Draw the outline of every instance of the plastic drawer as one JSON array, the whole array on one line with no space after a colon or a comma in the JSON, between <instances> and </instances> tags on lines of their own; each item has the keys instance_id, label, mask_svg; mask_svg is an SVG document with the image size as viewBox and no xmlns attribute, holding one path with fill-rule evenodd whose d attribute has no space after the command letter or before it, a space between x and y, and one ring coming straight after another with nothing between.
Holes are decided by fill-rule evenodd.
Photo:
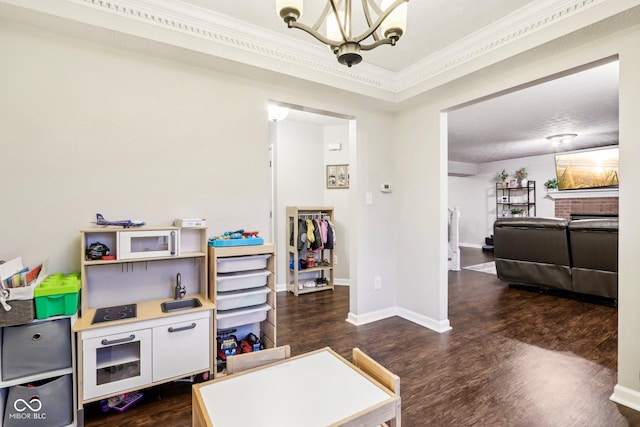
<instances>
[{"instance_id":1,"label":"plastic drawer","mask_svg":"<svg viewBox=\"0 0 640 427\"><path fill-rule=\"evenodd\" d=\"M218 273L227 273L252 270L265 269L267 266L267 260L272 255L254 255L252 256L224 257L218 258L216 267Z\"/></svg>"},{"instance_id":2,"label":"plastic drawer","mask_svg":"<svg viewBox=\"0 0 640 427\"><path fill-rule=\"evenodd\" d=\"M271 272L267 270L259 270L250 272L218 274L216 277L217 289L218 292L226 292L263 286L267 284L267 278Z\"/></svg>"},{"instance_id":3,"label":"plastic drawer","mask_svg":"<svg viewBox=\"0 0 640 427\"><path fill-rule=\"evenodd\" d=\"M58 427L70 425L73 421L73 385L71 373L37 385L19 385L10 387L8 391L3 427Z\"/></svg>"},{"instance_id":4,"label":"plastic drawer","mask_svg":"<svg viewBox=\"0 0 640 427\"><path fill-rule=\"evenodd\" d=\"M240 290L227 292L218 292L216 298L216 306L218 310L229 310L251 306L265 303L267 300L267 296L270 291L268 287L264 286L259 288L252 288L244 290Z\"/></svg>"},{"instance_id":5,"label":"plastic drawer","mask_svg":"<svg viewBox=\"0 0 640 427\"><path fill-rule=\"evenodd\" d=\"M71 342L70 319L62 319L29 323L24 325L7 327L3 329L2 363L2 377L4 381L60 369L72 367L71 352Z\"/></svg>"},{"instance_id":6,"label":"plastic drawer","mask_svg":"<svg viewBox=\"0 0 640 427\"><path fill-rule=\"evenodd\" d=\"M262 305L245 308L236 309L232 310L218 311L216 317L218 329L224 329L264 321L267 316L267 312L272 308L267 304L262 304Z\"/></svg>"}]
</instances>

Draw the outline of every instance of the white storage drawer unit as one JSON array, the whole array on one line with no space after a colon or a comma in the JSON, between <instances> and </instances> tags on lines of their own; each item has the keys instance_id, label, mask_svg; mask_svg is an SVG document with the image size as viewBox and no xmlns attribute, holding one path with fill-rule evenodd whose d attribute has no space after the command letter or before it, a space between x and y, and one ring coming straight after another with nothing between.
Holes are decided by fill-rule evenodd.
<instances>
[{"instance_id":1,"label":"white storage drawer unit","mask_svg":"<svg viewBox=\"0 0 640 427\"><path fill-rule=\"evenodd\" d=\"M265 303L270 290L266 285L258 288L252 288L227 292L218 292L216 296L216 303L218 310L229 310L251 306Z\"/></svg>"},{"instance_id":2,"label":"white storage drawer unit","mask_svg":"<svg viewBox=\"0 0 640 427\"><path fill-rule=\"evenodd\" d=\"M267 285L267 279L271 272L267 270L256 270L258 271L238 272L232 273L218 274L216 278L217 288L217 292L226 292L244 289L254 288Z\"/></svg>"},{"instance_id":3,"label":"white storage drawer unit","mask_svg":"<svg viewBox=\"0 0 640 427\"><path fill-rule=\"evenodd\" d=\"M216 267L218 273L227 273L252 270L265 269L267 266L267 260L272 255L255 255L251 256L242 256L232 257L218 258Z\"/></svg>"},{"instance_id":4,"label":"white storage drawer unit","mask_svg":"<svg viewBox=\"0 0 640 427\"><path fill-rule=\"evenodd\" d=\"M264 321L267 317L267 313L272 307L268 304L260 304L262 305L223 311L218 311L216 317L218 329L223 329L245 325Z\"/></svg>"},{"instance_id":5,"label":"white storage drawer unit","mask_svg":"<svg viewBox=\"0 0 640 427\"><path fill-rule=\"evenodd\" d=\"M3 336L2 355L2 380L5 381L36 374L72 367L70 322L68 318L29 323L24 325L5 327L2 331Z\"/></svg>"}]
</instances>

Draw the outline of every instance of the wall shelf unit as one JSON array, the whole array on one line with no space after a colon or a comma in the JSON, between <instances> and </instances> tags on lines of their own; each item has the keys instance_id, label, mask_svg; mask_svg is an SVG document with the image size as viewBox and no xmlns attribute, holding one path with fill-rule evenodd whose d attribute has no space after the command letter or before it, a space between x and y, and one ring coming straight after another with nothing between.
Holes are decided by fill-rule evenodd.
<instances>
[{"instance_id":1,"label":"wall shelf unit","mask_svg":"<svg viewBox=\"0 0 640 427\"><path fill-rule=\"evenodd\" d=\"M287 247L289 268L287 276L287 290L295 295L334 289L333 252L333 246L329 249L321 248L313 250L307 246L306 239L300 240L300 221L320 219L333 223L333 207L307 207L287 206L286 211L286 235L289 239ZM301 259L303 262L313 258L313 267L302 268Z\"/></svg>"},{"instance_id":2,"label":"wall shelf unit","mask_svg":"<svg viewBox=\"0 0 640 427\"><path fill-rule=\"evenodd\" d=\"M523 216L536 216L536 185L535 181L528 181L525 186L503 186L502 183L496 183L496 218L504 217Z\"/></svg>"}]
</instances>

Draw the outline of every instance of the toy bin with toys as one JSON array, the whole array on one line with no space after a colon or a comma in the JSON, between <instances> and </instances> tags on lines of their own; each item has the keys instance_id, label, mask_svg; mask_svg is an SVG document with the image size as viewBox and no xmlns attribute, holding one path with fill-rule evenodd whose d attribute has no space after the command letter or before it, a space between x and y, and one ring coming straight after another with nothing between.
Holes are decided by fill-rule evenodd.
<instances>
[{"instance_id":1,"label":"toy bin with toys","mask_svg":"<svg viewBox=\"0 0 640 427\"><path fill-rule=\"evenodd\" d=\"M43 319L54 316L63 315L72 315L77 312L79 303L81 286L80 273L77 272L66 275L60 273L56 273L49 276L34 290L35 310L37 319Z\"/></svg>"}]
</instances>

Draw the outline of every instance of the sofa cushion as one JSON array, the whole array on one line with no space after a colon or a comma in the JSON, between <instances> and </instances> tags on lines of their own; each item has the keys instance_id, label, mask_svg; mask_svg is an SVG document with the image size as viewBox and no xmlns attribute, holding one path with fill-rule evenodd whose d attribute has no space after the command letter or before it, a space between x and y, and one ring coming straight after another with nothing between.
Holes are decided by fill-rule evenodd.
<instances>
[{"instance_id":1,"label":"sofa cushion","mask_svg":"<svg viewBox=\"0 0 640 427\"><path fill-rule=\"evenodd\" d=\"M522 218L498 218L494 224L494 252L496 258L500 258L570 266L570 256L567 232L568 221L564 219L531 217Z\"/></svg>"},{"instance_id":2,"label":"sofa cushion","mask_svg":"<svg viewBox=\"0 0 640 427\"><path fill-rule=\"evenodd\" d=\"M617 299L618 293L618 218L610 219L588 219L572 221L568 226L572 258L572 287L575 292L609 298Z\"/></svg>"},{"instance_id":3,"label":"sofa cushion","mask_svg":"<svg viewBox=\"0 0 640 427\"><path fill-rule=\"evenodd\" d=\"M564 219L531 217L520 218L500 218L494 222L494 251L498 278L511 284L524 284L571 290L571 273L567 229L568 221Z\"/></svg>"}]
</instances>

